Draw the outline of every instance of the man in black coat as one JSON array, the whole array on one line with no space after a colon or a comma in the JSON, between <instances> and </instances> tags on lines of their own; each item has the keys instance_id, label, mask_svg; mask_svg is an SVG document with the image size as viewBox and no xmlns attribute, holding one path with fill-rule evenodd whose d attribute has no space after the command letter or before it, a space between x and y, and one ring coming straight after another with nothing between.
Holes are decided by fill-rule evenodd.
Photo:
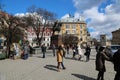
<instances>
[{"instance_id":1,"label":"man in black coat","mask_svg":"<svg viewBox=\"0 0 120 80\"><path fill-rule=\"evenodd\" d=\"M116 72L116 74L114 80L120 80L120 47L117 52L114 53L113 58L114 69Z\"/></svg>"},{"instance_id":2,"label":"man in black coat","mask_svg":"<svg viewBox=\"0 0 120 80\"><path fill-rule=\"evenodd\" d=\"M43 58L45 58L46 47L44 43L41 47L42 52L43 54Z\"/></svg>"},{"instance_id":3,"label":"man in black coat","mask_svg":"<svg viewBox=\"0 0 120 80\"><path fill-rule=\"evenodd\" d=\"M91 49L89 45L88 44L85 50L86 60L86 62L90 60L90 55Z\"/></svg>"},{"instance_id":4,"label":"man in black coat","mask_svg":"<svg viewBox=\"0 0 120 80\"><path fill-rule=\"evenodd\" d=\"M105 48L104 47L100 47L99 50L99 51L96 55L96 61L95 62L96 66L96 70L99 71L97 78L97 80L104 80L104 73L106 72L105 61L106 60L110 60L110 59L105 53Z\"/></svg>"}]
</instances>

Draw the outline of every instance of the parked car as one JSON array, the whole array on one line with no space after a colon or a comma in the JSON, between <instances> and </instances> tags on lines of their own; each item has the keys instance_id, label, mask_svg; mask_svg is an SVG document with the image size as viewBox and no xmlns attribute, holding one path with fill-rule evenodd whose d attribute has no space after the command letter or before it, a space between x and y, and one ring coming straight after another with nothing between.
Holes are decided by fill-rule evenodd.
<instances>
[{"instance_id":1,"label":"parked car","mask_svg":"<svg viewBox=\"0 0 120 80\"><path fill-rule=\"evenodd\" d=\"M111 45L110 48L113 55L120 47L120 45Z\"/></svg>"}]
</instances>

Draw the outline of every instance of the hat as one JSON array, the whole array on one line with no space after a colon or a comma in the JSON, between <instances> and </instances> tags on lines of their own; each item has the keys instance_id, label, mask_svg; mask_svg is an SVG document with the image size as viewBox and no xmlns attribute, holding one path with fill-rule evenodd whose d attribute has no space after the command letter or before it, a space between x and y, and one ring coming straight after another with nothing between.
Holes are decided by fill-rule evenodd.
<instances>
[{"instance_id":1,"label":"hat","mask_svg":"<svg viewBox=\"0 0 120 80\"><path fill-rule=\"evenodd\" d=\"M100 46L99 51L103 51L105 48L106 47L101 47Z\"/></svg>"}]
</instances>

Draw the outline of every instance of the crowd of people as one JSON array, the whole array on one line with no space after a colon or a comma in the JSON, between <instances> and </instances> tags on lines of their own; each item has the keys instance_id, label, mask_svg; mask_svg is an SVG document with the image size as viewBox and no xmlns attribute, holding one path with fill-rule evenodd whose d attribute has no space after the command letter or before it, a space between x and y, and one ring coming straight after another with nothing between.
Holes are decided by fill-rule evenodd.
<instances>
[{"instance_id":1,"label":"crowd of people","mask_svg":"<svg viewBox=\"0 0 120 80\"><path fill-rule=\"evenodd\" d=\"M106 72L105 61L106 60L112 62L114 66L114 71L115 69L116 73L114 80L120 80L120 49L112 55L108 49L107 47L100 46L96 48L96 54L97 52L96 56L95 63L96 68L95 68L98 72L97 80L105 80L104 77L104 73ZM90 45L86 45L85 49L84 47L84 52L80 45L74 45L71 47L69 45L65 46L63 44L59 45L56 49L56 47L53 43L52 47L53 53L54 58L56 55L57 61L57 68L59 73L61 69L64 69L65 71L66 67L64 65L64 58L66 58L66 54L68 55L70 54L69 50L70 48L72 49L73 53L72 58L75 59L76 59L75 57L76 55L79 57L77 58L80 62L82 57L83 58L85 56L86 56L86 60L84 61L89 62L90 58L91 50ZM25 42L20 48L20 46L16 44L12 44L10 47L10 51L8 55L9 58L15 59L15 56L19 56L23 59L25 60L28 59L29 55L29 54L33 53L33 49L32 46L30 46L28 42ZM47 47L46 48L45 44L42 44L41 49L42 55L43 53L43 58L47 57L45 55ZM4 47L3 51L5 49Z\"/></svg>"},{"instance_id":2,"label":"crowd of people","mask_svg":"<svg viewBox=\"0 0 120 80\"><path fill-rule=\"evenodd\" d=\"M111 53L110 52L107 47L99 46L99 47L96 51L97 54L96 55L95 66L96 64L96 69L98 72L97 80L105 80L104 77L104 73L106 72L105 61L106 60L112 62L114 66L114 71L115 69L116 73L114 80L120 80L120 49L118 49L118 51L114 53L114 55ZM79 59L80 61L83 56L86 56L86 61L87 63L90 59L90 57L91 49L89 45L86 46L85 51L85 53L79 44L78 46L76 45L75 44L72 48L73 52L73 60L77 54L78 55L79 55L78 61ZM67 69L64 67L63 61L63 57L65 57L65 54L64 51L65 53L64 49L65 47L62 45L61 44L58 48L57 53L56 51L57 55L58 69L59 72L60 70L60 63L63 69ZM69 54L69 49L67 45L66 50L67 52L66 53Z\"/></svg>"},{"instance_id":3,"label":"crowd of people","mask_svg":"<svg viewBox=\"0 0 120 80\"><path fill-rule=\"evenodd\" d=\"M21 45L17 43L13 43L8 47L4 46L2 52L4 54L6 54L6 58L9 58L14 60L18 58L24 59L24 60L28 59L28 57L32 55L34 50L32 46L30 45L28 41L25 42Z\"/></svg>"},{"instance_id":4,"label":"crowd of people","mask_svg":"<svg viewBox=\"0 0 120 80\"><path fill-rule=\"evenodd\" d=\"M72 58L76 60L76 55L77 57L78 55L77 60L81 61L81 57L82 59L85 55L86 57L86 62L88 62L90 58L90 54L91 50L90 46L88 44L87 47L85 49L85 54L82 48L81 50L81 46L79 45L74 45L71 47L69 45L65 46L62 44L60 45L59 45L57 49L56 49L55 45L52 45L53 52L53 56L55 56L55 52L56 53L58 65L57 64L58 71L59 73L61 68L60 67L61 64L62 69L66 69L65 65L64 67L63 59L67 57L66 56L70 54L69 48L70 49L71 48L72 49L73 53L73 57Z\"/></svg>"}]
</instances>

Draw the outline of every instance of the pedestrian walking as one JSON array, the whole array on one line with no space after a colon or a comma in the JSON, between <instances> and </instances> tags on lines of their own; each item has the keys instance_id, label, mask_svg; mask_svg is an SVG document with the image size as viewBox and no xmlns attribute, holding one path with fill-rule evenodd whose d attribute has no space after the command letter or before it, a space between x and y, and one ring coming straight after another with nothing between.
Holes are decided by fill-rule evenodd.
<instances>
[{"instance_id":1,"label":"pedestrian walking","mask_svg":"<svg viewBox=\"0 0 120 80\"><path fill-rule=\"evenodd\" d=\"M64 45L63 44L61 45L63 53L62 62L61 64L63 69L67 69L66 68L63 63L64 59L63 61L63 56L65 59L65 55L66 53Z\"/></svg>"},{"instance_id":2,"label":"pedestrian walking","mask_svg":"<svg viewBox=\"0 0 120 80\"><path fill-rule=\"evenodd\" d=\"M73 53L73 58L75 58L76 51L75 50L75 46L72 47Z\"/></svg>"},{"instance_id":3,"label":"pedestrian walking","mask_svg":"<svg viewBox=\"0 0 120 80\"><path fill-rule=\"evenodd\" d=\"M20 54L18 53L20 52L19 45L15 43L15 54L16 58L18 58Z\"/></svg>"},{"instance_id":4,"label":"pedestrian walking","mask_svg":"<svg viewBox=\"0 0 120 80\"><path fill-rule=\"evenodd\" d=\"M29 44L30 52L30 56L32 56L34 52L34 50L32 46L30 45Z\"/></svg>"},{"instance_id":5,"label":"pedestrian walking","mask_svg":"<svg viewBox=\"0 0 120 80\"><path fill-rule=\"evenodd\" d=\"M80 44L78 47L78 56L79 56L78 60L82 60L80 59L84 56L83 49L82 51Z\"/></svg>"},{"instance_id":6,"label":"pedestrian walking","mask_svg":"<svg viewBox=\"0 0 120 80\"><path fill-rule=\"evenodd\" d=\"M58 66L57 64L58 72L60 72L60 64L64 70L65 68L63 62L63 49L61 45L58 47L57 54L57 58Z\"/></svg>"},{"instance_id":7,"label":"pedestrian walking","mask_svg":"<svg viewBox=\"0 0 120 80\"><path fill-rule=\"evenodd\" d=\"M42 52L43 54L43 58L45 58L46 47L44 43L41 47Z\"/></svg>"},{"instance_id":8,"label":"pedestrian walking","mask_svg":"<svg viewBox=\"0 0 120 80\"><path fill-rule=\"evenodd\" d=\"M89 45L87 45L87 48L86 46L85 51L86 61L87 63L90 59L90 55L91 49Z\"/></svg>"},{"instance_id":9,"label":"pedestrian walking","mask_svg":"<svg viewBox=\"0 0 120 80\"><path fill-rule=\"evenodd\" d=\"M67 54L69 54L69 45L67 45L66 50L67 50Z\"/></svg>"},{"instance_id":10,"label":"pedestrian walking","mask_svg":"<svg viewBox=\"0 0 120 80\"><path fill-rule=\"evenodd\" d=\"M99 51L96 56L96 61L95 62L96 66L96 70L99 71L97 78L97 80L104 80L104 73L106 70L105 64L105 60L110 60L110 59L105 53L105 48L104 47L101 47L100 46Z\"/></svg>"},{"instance_id":11,"label":"pedestrian walking","mask_svg":"<svg viewBox=\"0 0 120 80\"><path fill-rule=\"evenodd\" d=\"M116 74L114 80L120 80L120 49L118 49L118 51L114 53L113 58L114 69L116 72Z\"/></svg>"},{"instance_id":12,"label":"pedestrian walking","mask_svg":"<svg viewBox=\"0 0 120 80\"><path fill-rule=\"evenodd\" d=\"M11 45L10 46L10 52L8 56L9 56L9 58L15 59L15 49L13 44Z\"/></svg>"},{"instance_id":13,"label":"pedestrian walking","mask_svg":"<svg viewBox=\"0 0 120 80\"><path fill-rule=\"evenodd\" d=\"M73 47L73 58L75 59L76 54L78 54L78 47L79 46L75 45Z\"/></svg>"},{"instance_id":14,"label":"pedestrian walking","mask_svg":"<svg viewBox=\"0 0 120 80\"><path fill-rule=\"evenodd\" d=\"M52 45L53 55L54 57L55 55L55 50L56 48L54 44Z\"/></svg>"},{"instance_id":15,"label":"pedestrian walking","mask_svg":"<svg viewBox=\"0 0 120 80\"><path fill-rule=\"evenodd\" d=\"M28 55L30 54L30 50L29 45L26 41L23 46L23 54L22 58L25 60L28 59Z\"/></svg>"}]
</instances>

